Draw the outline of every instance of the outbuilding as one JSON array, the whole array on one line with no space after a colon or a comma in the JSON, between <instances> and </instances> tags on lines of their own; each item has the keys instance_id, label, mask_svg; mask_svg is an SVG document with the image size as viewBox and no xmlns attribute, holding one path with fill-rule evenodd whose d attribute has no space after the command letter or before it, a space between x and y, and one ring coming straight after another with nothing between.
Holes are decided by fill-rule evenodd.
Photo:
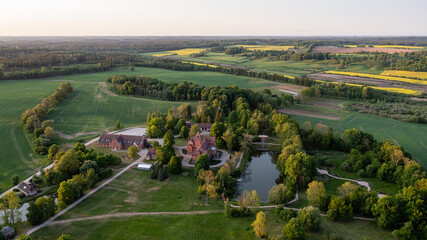
<instances>
[{"instance_id":1,"label":"outbuilding","mask_svg":"<svg viewBox=\"0 0 427 240\"><path fill-rule=\"evenodd\" d=\"M141 163L137 165L137 169L142 170L150 170L151 166L151 164L143 163Z\"/></svg>"}]
</instances>

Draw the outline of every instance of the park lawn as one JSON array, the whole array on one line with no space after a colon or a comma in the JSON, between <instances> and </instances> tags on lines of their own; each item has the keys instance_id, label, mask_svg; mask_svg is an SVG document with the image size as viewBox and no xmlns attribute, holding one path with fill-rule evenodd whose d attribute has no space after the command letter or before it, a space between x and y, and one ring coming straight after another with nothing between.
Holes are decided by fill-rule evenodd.
<instances>
[{"instance_id":1,"label":"park lawn","mask_svg":"<svg viewBox=\"0 0 427 240\"><path fill-rule=\"evenodd\" d=\"M108 218L93 220L79 221L71 223L54 225L43 228L32 235L33 239L56 239L62 234L69 234L76 239L88 240L93 239L202 239L256 239L250 224L254 221L254 217L244 218L231 218L225 217L221 212L199 215L163 216L142 217L144 216L124 218ZM384 231L377 227L375 223L371 221L351 220L343 222L333 222L325 217L322 217L321 229L317 232L307 232L305 239L310 240L318 239L323 240L331 239L330 236L344 237L340 239L356 240L363 239L395 239L390 231ZM283 226L287 223L279 218L272 211L267 211L267 233L271 236L281 237Z\"/></svg>"},{"instance_id":2,"label":"park lawn","mask_svg":"<svg viewBox=\"0 0 427 240\"><path fill-rule=\"evenodd\" d=\"M179 138L175 138L174 140L175 142L174 146L187 146L188 140L180 137Z\"/></svg>"},{"instance_id":3,"label":"park lawn","mask_svg":"<svg viewBox=\"0 0 427 240\"><path fill-rule=\"evenodd\" d=\"M31 108L40 103L43 98L51 95L61 82L37 80L8 80L6 81L0 81L0 160L0 193L12 186L10 180L12 176L17 175L22 180L29 176L47 162L34 154L28 141L22 129L19 125L21 121L20 117L23 112L29 108Z\"/></svg>"},{"instance_id":4,"label":"park lawn","mask_svg":"<svg viewBox=\"0 0 427 240\"><path fill-rule=\"evenodd\" d=\"M62 219L68 219L78 217L94 216L96 215L121 212L165 212L205 210L222 209L224 204L221 200L210 200L209 206L205 206L205 199L200 197L197 193L197 183L192 171L179 175L170 175L166 181L162 182L150 179L150 172L132 168L109 184L75 207L60 217Z\"/></svg>"},{"instance_id":5,"label":"park lawn","mask_svg":"<svg viewBox=\"0 0 427 240\"><path fill-rule=\"evenodd\" d=\"M331 173L337 176L347 178L358 180L362 180L366 181L370 183L372 189L389 195L393 195L397 193L399 189L397 185L393 183L385 182L373 177L359 177L356 172L346 172L340 168L341 164L348 159L348 153L341 152L335 151L319 151L314 154L316 157L320 157L324 158L329 159L334 163L334 166L329 168L323 167L321 168L326 168Z\"/></svg>"},{"instance_id":6,"label":"park lawn","mask_svg":"<svg viewBox=\"0 0 427 240\"><path fill-rule=\"evenodd\" d=\"M291 117L301 124L307 121L311 123L314 127L317 123L321 123L333 128L335 132L343 133L347 129L355 128L371 134L379 141L384 141L387 139L391 140L394 144L402 145L406 151L407 151L412 155L413 159L420 163L425 168L427 168L427 156L425 153L427 149L427 125L403 122L391 119L377 117L372 115L356 113L353 113L340 120L331 120L291 114Z\"/></svg>"}]
</instances>

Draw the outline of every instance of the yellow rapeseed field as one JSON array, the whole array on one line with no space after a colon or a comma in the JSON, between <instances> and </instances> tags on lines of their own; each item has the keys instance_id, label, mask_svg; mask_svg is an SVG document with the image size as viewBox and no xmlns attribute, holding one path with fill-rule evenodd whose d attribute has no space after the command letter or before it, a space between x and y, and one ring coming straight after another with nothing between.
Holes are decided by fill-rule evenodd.
<instances>
[{"instance_id":1,"label":"yellow rapeseed field","mask_svg":"<svg viewBox=\"0 0 427 240\"><path fill-rule=\"evenodd\" d=\"M185 63L186 63L202 66L206 66L215 68L220 66L209 64L196 62L182 61L180 62Z\"/></svg>"},{"instance_id":2,"label":"yellow rapeseed field","mask_svg":"<svg viewBox=\"0 0 427 240\"><path fill-rule=\"evenodd\" d=\"M151 55L154 57L161 57L165 56L174 55L171 53L166 53L162 54L157 54Z\"/></svg>"},{"instance_id":3,"label":"yellow rapeseed field","mask_svg":"<svg viewBox=\"0 0 427 240\"><path fill-rule=\"evenodd\" d=\"M387 70L383 72L382 71L381 75L389 76L402 77L412 78L421 79L427 80L427 72L419 72L407 71L391 70Z\"/></svg>"},{"instance_id":4,"label":"yellow rapeseed field","mask_svg":"<svg viewBox=\"0 0 427 240\"><path fill-rule=\"evenodd\" d=\"M382 87L370 86L371 88L385 91L399 93L411 95L420 95L421 93L422 92L414 90L402 88L388 88ZM361 87L364 85L359 84L345 83L345 85ZM318 82L327 83L338 84L342 84L339 82L329 82L321 80L316 80Z\"/></svg>"},{"instance_id":5,"label":"yellow rapeseed field","mask_svg":"<svg viewBox=\"0 0 427 240\"><path fill-rule=\"evenodd\" d=\"M295 79L295 77L288 75L281 75L290 79Z\"/></svg>"},{"instance_id":6,"label":"yellow rapeseed field","mask_svg":"<svg viewBox=\"0 0 427 240\"><path fill-rule=\"evenodd\" d=\"M373 45L374 48L391 48L408 49L414 49L414 50L418 49L422 49L425 47L419 46L413 46L397 45ZM358 47L358 45L344 45L344 47L348 47L353 48ZM365 45L364 47L369 47L369 45Z\"/></svg>"},{"instance_id":7,"label":"yellow rapeseed field","mask_svg":"<svg viewBox=\"0 0 427 240\"><path fill-rule=\"evenodd\" d=\"M284 46L266 45L236 45L236 47L242 47L246 48L251 51L257 50L264 51L279 51L286 50L294 48L294 46Z\"/></svg>"},{"instance_id":8,"label":"yellow rapeseed field","mask_svg":"<svg viewBox=\"0 0 427 240\"><path fill-rule=\"evenodd\" d=\"M378 79L385 80L395 81L412 83L417 84L427 85L427 81L421 80L411 79L407 78L397 77L388 76L371 74L361 73L350 72L330 71L326 71L325 73L342 75L353 76L361 77L372 78Z\"/></svg>"},{"instance_id":9,"label":"yellow rapeseed field","mask_svg":"<svg viewBox=\"0 0 427 240\"><path fill-rule=\"evenodd\" d=\"M168 51L174 53L178 55L187 55L195 53L199 53L206 50L207 49L191 48L186 48L188 49L183 49L171 51Z\"/></svg>"}]
</instances>

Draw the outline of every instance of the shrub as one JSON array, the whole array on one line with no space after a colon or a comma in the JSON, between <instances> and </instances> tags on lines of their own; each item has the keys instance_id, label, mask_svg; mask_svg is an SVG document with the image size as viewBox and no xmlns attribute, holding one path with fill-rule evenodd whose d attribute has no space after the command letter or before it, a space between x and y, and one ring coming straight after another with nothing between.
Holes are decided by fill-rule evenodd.
<instances>
[{"instance_id":1,"label":"shrub","mask_svg":"<svg viewBox=\"0 0 427 240\"><path fill-rule=\"evenodd\" d=\"M366 171L364 169L360 169L357 173L358 176L361 177L366 177L367 175Z\"/></svg>"},{"instance_id":2,"label":"shrub","mask_svg":"<svg viewBox=\"0 0 427 240\"><path fill-rule=\"evenodd\" d=\"M334 197L331 201L329 205L329 209L327 212L328 217L332 220L334 221L346 219L352 217L353 211L352 207L351 205L347 205L343 199L339 197Z\"/></svg>"},{"instance_id":3,"label":"shrub","mask_svg":"<svg viewBox=\"0 0 427 240\"><path fill-rule=\"evenodd\" d=\"M319 209L312 206L308 206L298 211L298 217L301 221L305 229L309 231L312 230L318 230L320 226L322 220Z\"/></svg>"},{"instance_id":4,"label":"shrub","mask_svg":"<svg viewBox=\"0 0 427 240\"><path fill-rule=\"evenodd\" d=\"M286 195L287 193L287 189L285 185L284 184L280 184L272 187L272 188L269 192L269 201L270 201L275 204L281 204L286 203L287 199Z\"/></svg>"},{"instance_id":5,"label":"shrub","mask_svg":"<svg viewBox=\"0 0 427 240\"><path fill-rule=\"evenodd\" d=\"M346 161L347 162L343 162L341 165L341 169L344 171L350 171L351 169L351 168L350 164Z\"/></svg>"},{"instance_id":6,"label":"shrub","mask_svg":"<svg viewBox=\"0 0 427 240\"><path fill-rule=\"evenodd\" d=\"M296 218L292 218L284 227L282 231L283 235L285 239L294 240L300 240L304 239L304 235L305 235L303 226L300 220Z\"/></svg>"},{"instance_id":7,"label":"shrub","mask_svg":"<svg viewBox=\"0 0 427 240\"><path fill-rule=\"evenodd\" d=\"M48 148L44 146L40 146L36 147L34 151L35 151L36 154L42 155L46 155L48 152Z\"/></svg>"}]
</instances>

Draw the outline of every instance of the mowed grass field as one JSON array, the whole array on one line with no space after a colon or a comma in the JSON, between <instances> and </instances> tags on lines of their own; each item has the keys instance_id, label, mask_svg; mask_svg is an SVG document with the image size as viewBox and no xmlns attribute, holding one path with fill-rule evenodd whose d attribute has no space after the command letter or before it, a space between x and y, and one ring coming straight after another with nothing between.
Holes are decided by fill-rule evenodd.
<instances>
[{"instance_id":1,"label":"mowed grass field","mask_svg":"<svg viewBox=\"0 0 427 240\"><path fill-rule=\"evenodd\" d=\"M132 168L109 184L75 207L60 217L60 219L69 219L83 217L93 216L111 213L132 212L176 212L189 211L212 210L219 210L223 209L223 203L219 200L211 200L209 206L205 206L205 199L201 197L197 192L198 187L192 171L179 175L171 175L166 181L162 182L150 179L150 172Z\"/></svg>"},{"instance_id":2,"label":"mowed grass field","mask_svg":"<svg viewBox=\"0 0 427 240\"><path fill-rule=\"evenodd\" d=\"M250 224L254 221L254 218L225 218L223 213L211 213L200 215L164 216L117 218L107 218L94 220L78 221L70 223L53 225L44 228L31 235L35 239L57 239L62 233L69 234L76 239L88 240L107 239L125 240L130 239L210 239L257 239ZM388 231L382 230L372 221L351 220L343 222L334 222L322 216L321 229L317 232L306 232L305 240L318 240L341 239L351 240L370 239L397 239ZM267 211L267 233L271 236L281 236L282 229L286 222L278 218L272 211Z\"/></svg>"},{"instance_id":3,"label":"mowed grass field","mask_svg":"<svg viewBox=\"0 0 427 240\"><path fill-rule=\"evenodd\" d=\"M17 175L22 180L34 172L36 168L41 167L41 161L37 160L37 156L33 155L32 150L20 126L20 116L26 109L34 107L37 104L45 97L49 96L58 86L59 82L46 81L40 80L25 80L21 81L0 81L0 171L0 193L12 186L10 180L12 176Z\"/></svg>"},{"instance_id":4,"label":"mowed grass field","mask_svg":"<svg viewBox=\"0 0 427 240\"><path fill-rule=\"evenodd\" d=\"M425 168L427 168L427 155L425 154L427 151L427 125L402 122L396 120L388 119L366 114L353 113L340 120L333 120L297 115L290 115L301 124L307 121L311 122L313 127L318 123L326 124L328 126L341 133L345 130L355 128L372 134L377 140L384 141L388 139L394 143L403 146L405 150L412 154L413 158L421 164Z\"/></svg>"}]
</instances>

